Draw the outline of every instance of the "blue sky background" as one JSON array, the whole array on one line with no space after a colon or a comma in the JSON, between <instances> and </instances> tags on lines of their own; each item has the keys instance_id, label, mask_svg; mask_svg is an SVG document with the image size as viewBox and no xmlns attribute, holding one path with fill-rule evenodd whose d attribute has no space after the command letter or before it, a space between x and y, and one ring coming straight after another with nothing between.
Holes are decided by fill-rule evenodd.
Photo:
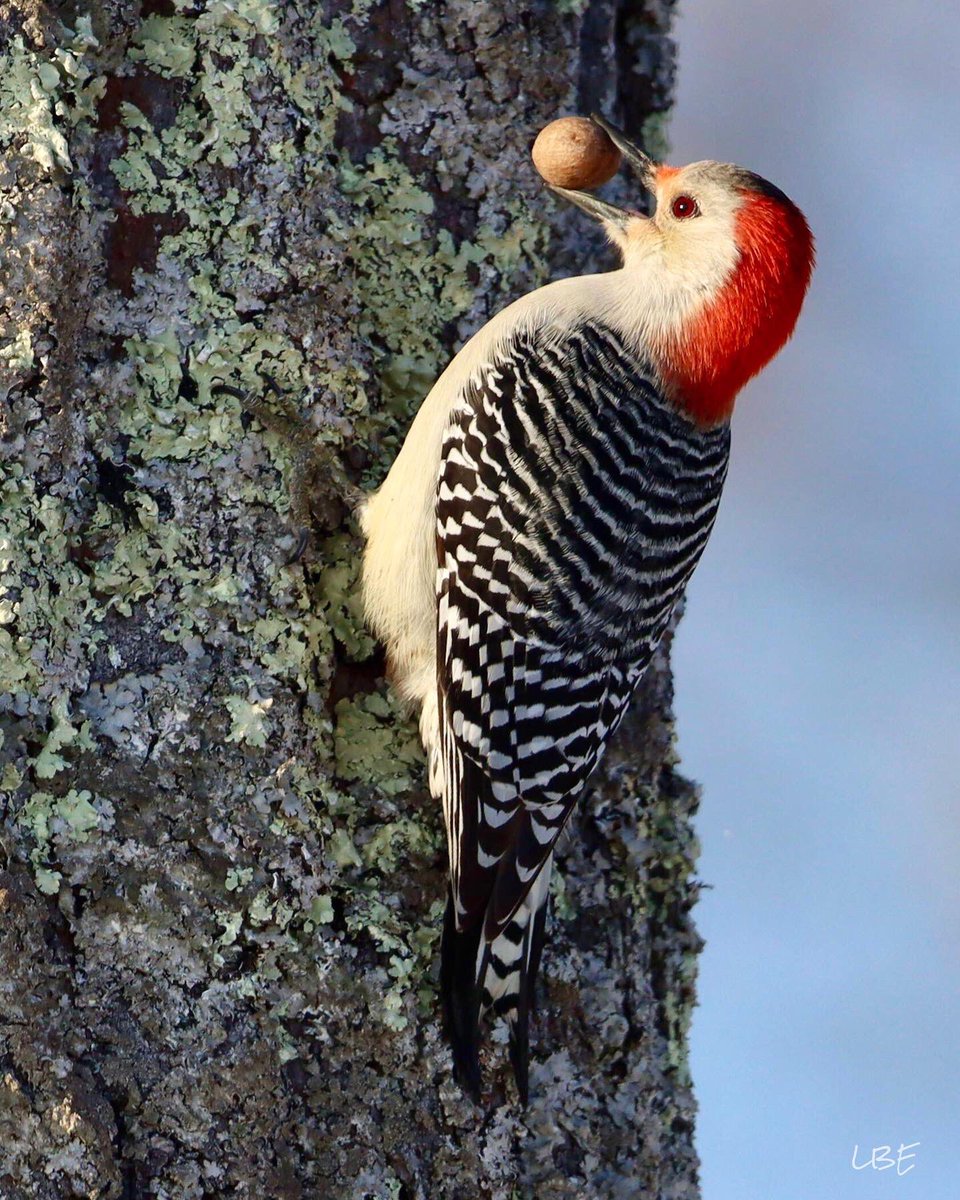
<instances>
[{"instance_id":1,"label":"blue sky background","mask_svg":"<svg viewBox=\"0 0 960 1200\"><path fill-rule=\"evenodd\" d=\"M707 942L692 1040L705 1200L955 1200L960 1194L960 448L960 11L955 5L688 0L676 21L680 58L678 104L671 128L674 163L710 157L740 162L782 186L805 210L818 239L819 267L795 341L738 402L731 473L715 533L692 584L675 651L680 747L685 770L703 782L701 876L710 886L697 912ZM919 1142L910 1173L852 1169L853 1148Z\"/></svg>"}]
</instances>

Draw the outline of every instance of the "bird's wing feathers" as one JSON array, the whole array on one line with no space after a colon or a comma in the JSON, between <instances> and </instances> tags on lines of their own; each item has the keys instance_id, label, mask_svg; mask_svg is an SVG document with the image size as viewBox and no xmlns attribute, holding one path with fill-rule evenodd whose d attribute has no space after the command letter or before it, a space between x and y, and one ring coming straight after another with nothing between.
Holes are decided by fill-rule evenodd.
<instances>
[{"instance_id":1,"label":"bird's wing feathers","mask_svg":"<svg viewBox=\"0 0 960 1200\"><path fill-rule=\"evenodd\" d=\"M573 678L564 621L545 610L542 582L532 575L525 547L544 534L543 490L556 491L562 463L556 423L546 420L546 406L536 413L537 401L548 400L529 371L529 346L517 346L469 390L446 431L438 493L438 646L441 740L444 763L444 801L458 926L469 925L485 913L488 937L499 932L523 897L547 855L602 746L604 701L610 689L607 664L584 664Z\"/></svg>"},{"instance_id":2,"label":"bird's wing feathers","mask_svg":"<svg viewBox=\"0 0 960 1200\"><path fill-rule=\"evenodd\" d=\"M519 334L465 392L446 430L438 488L438 652L442 740L449 771L444 795L459 925L485 912L488 937L502 929L552 847L668 622L670 613L709 533L726 459L726 436L706 438L717 481L714 495L701 496L703 456L697 435L661 403L650 372L610 331L586 326L565 335ZM466 789L457 756L470 762L471 789ZM673 510L687 500L687 520L677 520ZM684 487L685 465L690 495L665 494Z\"/></svg>"},{"instance_id":3,"label":"bird's wing feathers","mask_svg":"<svg viewBox=\"0 0 960 1200\"><path fill-rule=\"evenodd\" d=\"M651 371L610 330L585 325L567 333L521 332L473 380L454 408L444 439L437 494L439 723L443 804L450 852L451 902L446 941L470 932L473 951L456 950L466 964L475 949L481 984L490 954L536 962L543 919L518 928L525 903L660 638L712 525L726 464L728 434L699 432L663 403ZM537 891L537 917L546 900L545 886ZM522 963L518 1008L526 1005ZM519 948L509 950L514 916ZM487 984L484 1007L497 997ZM516 968L502 961L500 975ZM479 992L467 1006L480 1007Z\"/></svg>"}]
</instances>

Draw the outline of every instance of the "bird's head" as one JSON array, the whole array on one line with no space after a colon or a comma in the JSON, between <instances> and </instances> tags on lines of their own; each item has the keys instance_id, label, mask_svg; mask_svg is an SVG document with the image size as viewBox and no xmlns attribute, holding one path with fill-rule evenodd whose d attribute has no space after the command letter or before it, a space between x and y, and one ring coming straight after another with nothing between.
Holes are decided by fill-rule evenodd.
<instances>
[{"instance_id":1,"label":"bird's head","mask_svg":"<svg viewBox=\"0 0 960 1200\"><path fill-rule=\"evenodd\" d=\"M679 168L658 164L600 117L593 117L615 143L654 202L652 215L616 207L587 193L557 188L553 190L597 219L623 254L623 302L674 399L697 421L710 426L729 418L738 390L774 356L793 332L814 266L813 238L802 212L777 188L745 168L706 160Z\"/></svg>"}]
</instances>

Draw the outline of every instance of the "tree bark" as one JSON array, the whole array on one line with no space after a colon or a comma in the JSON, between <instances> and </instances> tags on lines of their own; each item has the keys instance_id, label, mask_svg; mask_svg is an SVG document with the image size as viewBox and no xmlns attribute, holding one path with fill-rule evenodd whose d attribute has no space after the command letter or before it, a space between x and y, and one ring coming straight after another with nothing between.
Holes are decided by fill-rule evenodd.
<instances>
[{"instance_id":1,"label":"tree bark","mask_svg":"<svg viewBox=\"0 0 960 1200\"><path fill-rule=\"evenodd\" d=\"M595 269L605 253L581 216L558 212L531 170L527 149L540 126L559 114L603 108L657 151L672 82L671 0L269 2L265 0L110 0L97 4L25 0L0 5L0 202L3 404L0 557L0 1196L27 1197L655 1197L686 1200L697 1195L686 1043L699 941L692 925L695 790L674 771L668 656L664 649L562 852L533 1034L532 1103L516 1105L501 1031L488 1039L486 1104L477 1109L454 1087L437 1017L436 957L446 870L439 814L426 795L414 726L393 701L357 603L358 537L350 497L382 479L418 403L452 351L503 303L558 274Z\"/></svg>"}]
</instances>

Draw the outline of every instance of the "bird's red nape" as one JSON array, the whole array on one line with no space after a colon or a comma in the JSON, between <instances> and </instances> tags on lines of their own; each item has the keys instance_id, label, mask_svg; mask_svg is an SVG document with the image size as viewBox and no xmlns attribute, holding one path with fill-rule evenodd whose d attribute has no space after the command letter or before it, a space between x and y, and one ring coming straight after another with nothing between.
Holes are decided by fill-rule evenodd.
<instances>
[{"instance_id":1,"label":"bird's red nape","mask_svg":"<svg viewBox=\"0 0 960 1200\"><path fill-rule=\"evenodd\" d=\"M708 304L682 332L667 340L661 349L662 371L678 402L699 425L712 426L730 416L737 393L781 348L793 332L814 266L813 238L802 212L785 197L746 189L744 202L736 216L736 240L741 255L732 275L712 303Z\"/></svg>"}]
</instances>

